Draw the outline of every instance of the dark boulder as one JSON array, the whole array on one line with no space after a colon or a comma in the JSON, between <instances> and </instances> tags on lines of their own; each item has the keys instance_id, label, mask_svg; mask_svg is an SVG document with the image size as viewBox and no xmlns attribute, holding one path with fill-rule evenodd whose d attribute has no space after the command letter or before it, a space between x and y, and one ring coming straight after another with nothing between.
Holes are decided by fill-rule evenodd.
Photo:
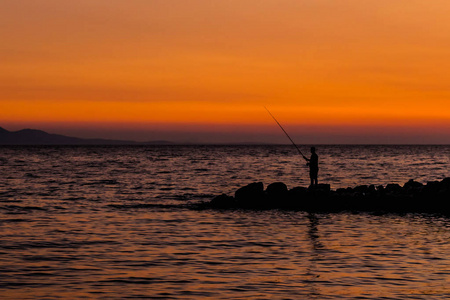
<instances>
[{"instance_id":1,"label":"dark boulder","mask_svg":"<svg viewBox=\"0 0 450 300\"><path fill-rule=\"evenodd\" d=\"M415 181L412 179L409 180L409 181L404 184L403 188L408 189L417 189L423 187L423 184L419 182Z\"/></svg>"},{"instance_id":2,"label":"dark boulder","mask_svg":"<svg viewBox=\"0 0 450 300\"><path fill-rule=\"evenodd\" d=\"M213 198L211 201L211 205L217 208L230 208L236 206L236 203L234 198L230 196L223 194Z\"/></svg>"},{"instance_id":3,"label":"dark boulder","mask_svg":"<svg viewBox=\"0 0 450 300\"><path fill-rule=\"evenodd\" d=\"M440 186L441 186L441 182L437 181L429 181L428 183L427 181L426 187L430 189L439 190Z\"/></svg>"},{"instance_id":4,"label":"dark boulder","mask_svg":"<svg viewBox=\"0 0 450 300\"><path fill-rule=\"evenodd\" d=\"M320 184L312 186L309 187L309 191L318 192L327 194L331 191L330 184Z\"/></svg>"},{"instance_id":5,"label":"dark boulder","mask_svg":"<svg viewBox=\"0 0 450 300\"><path fill-rule=\"evenodd\" d=\"M385 188L386 193L395 194L401 192L402 188L399 184L388 184Z\"/></svg>"},{"instance_id":6,"label":"dark boulder","mask_svg":"<svg viewBox=\"0 0 450 300\"><path fill-rule=\"evenodd\" d=\"M336 193L339 195L350 194L347 188L338 188L337 190L336 188Z\"/></svg>"},{"instance_id":7,"label":"dark boulder","mask_svg":"<svg viewBox=\"0 0 450 300\"><path fill-rule=\"evenodd\" d=\"M308 202L309 197L308 193L308 189L304 187L294 187L288 191L286 201L282 202L282 206L285 208L303 208L307 200Z\"/></svg>"},{"instance_id":8,"label":"dark boulder","mask_svg":"<svg viewBox=\"0 0 450 300\"><path fill-rule=\"evenodd\" d=\"M444 178L441 182L441 187L446 190L449 191L450 191L450 177L446 177L448 178Z\"/></svg>"},{"instance_id":9,"label":"dark boulder","mask_svg":"<svg viewBox=\"0 0 450 300\"><path fill-rule=\"evenodd\" d=\"M306 197L308 193L308 189L304 187L294 187L288 191L288 197L290 200L291 201L297 202Z\"/></svg>"},{"instance_id":10,"label":"dark boulder","mask_svg":"<svg viewBox=\"0 0 450 300\"><path fill-rule=\"evenodd\" d=\"M285 199L287 197L288 191L287 185L281 182L276 182L269 185L268 186L266 190L266 192L268 196L271 200Z\"/></svg>"},{"instance_id":11,"label":"dark boulder","mask_svg":"<svg viewBox=\"0 0 450 300\"><path fill-rule=\"evenodd\" d=\"M361 185L359 186L358 186L353 189L355 193L358 193L365 194L369 192L369 187L366 185Z\"/></svg>"},{"instance_id":12,"label":"dark boulder","mask_svg":"<svg viewBox=\"0 0 450 300\"><path fill-rule=\"evenodd\" d=\"M435 197L440 190L441 186L441 182L437 181L430 181L424 186L423 191L423 193L426 198Z\"/></svg>"},{"instance_id":13,"label":"dark boulder","mask_svg":"<svg viewBox=\"0 0 450 300\"><path fill-rule=\"evenodd\" d=\"M331 189L329 184L319 184L314 186L310 186L308 189L308 198L311 198L315 200L325 200L329 198ZM318 202L317 201L314 205L318 206L322 205Z\"/></svg>"},{"instance_id":14,"label":"dark boulder","mask_svg":"<svg viewBox=\"0 0 450 300\"><path fill-rule=\"evenodd\" d=\"M235 193L235 199L238 204L245 206L251 205L252 206L257 206L263 204L263 203L266 199L266 197L264 191L264 187L262 182L258 182L256 183L252 183L238 189Z\"/></svg>"}]
</instances>

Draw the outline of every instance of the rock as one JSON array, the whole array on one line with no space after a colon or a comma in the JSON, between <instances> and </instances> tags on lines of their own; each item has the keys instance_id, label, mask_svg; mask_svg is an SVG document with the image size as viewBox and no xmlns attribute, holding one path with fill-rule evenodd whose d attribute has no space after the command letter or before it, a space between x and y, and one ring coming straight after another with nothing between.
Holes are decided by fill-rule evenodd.
<instances>
[{"instance_id":1,"label":"rock","mask_svg":"<svg viewBox=\"0 0 450 300\"><path fill-rule=\"evenodd\" d=\"M303 187L297 187L290 189L288 192L288 196L291 201L297 201L301 199L306 197L308 190L307 188Z\"/></svg>"},{"instance_id":2,"label":"rock","mask_svg":"<svg viewBox=\"0 0 450 300\"><path fill-rule=\"evenodd\" d=\"M316 185L310 185L308 189L310 191L317 191L328 192L332 189L330 189L330 184L318 184Z\"/></svg>"},{"instance_id":3,"label":"rock","mask_svg":"<svg viewBox=\"0 0 450 300\"><path fill-rule=\"evenodd\" d=\"M265 192L263 183L259 182L250 184L237 190L234 198L226 195L220 195L211 200L210 205L217 208L233 208L266 209L273 208L292 209L312 212L317 211L331 212L344 211L394 212L398 213L413 212L438 213L450 215L450 177L442 180L429 182L425 185L410 179L403 187L397 184L389 184L385 187L381 186L363 185L353 188L342 188L332 191L329 184L321 184L307 188L297 187L289 190L283 182L276 182L269 185Z\"/></svg>"},{"instance_id":4,"label":"rock","mask_svg":"<svg viewBox=\"0 0 450 300\"><path fill-rule=\"evenodd\" d=\"M398 184L388 184L385 189L386 192L389 193L397 193L401 191L402 189L400 185Z\"/></svg>"},{"instance_id":5,"label":"rock","mask_svg":"<svg viewBox=\"0 0 450 300\"><path fill-rule=\"evenodd\" d=\"M442 182L436 181L431 181L427 182L426 186L430 188L434 188L438 189L440 187L441 183Z\"/></svg>"},{"instance_id":6,"label":"rock","mask_svg":"<svg viewBox=\"0 0 450 300\"><path fill-rule=\"evenodd\" d=\"M223 194L213 198L211 201L211 205L218 208L227 208L234 207L236 204L235 200L233 197Z\"/></svg>"},{"instance_id":7,"label":"rock","mask_svg":"<svg viewBox=\"0 0 450 300\"><path fill-rule=\"evenodd\" d=\"M403 188L410 189L415 189L423 187L423 184L419 182L417 182L412 179L409 180L409 181L404 184Z\"/></svg>"},{"instance_id":8,"label":"rock","mask_svg":"<svg viewBox=\"0 0 450 300\"><path fill-rule=\"evenodd\" d=\"M369 192L369 187L366 185L362 185L358 186L353 189L355 191L353 192L365 194Z\"/></svg>"},{"instance_id":9,"label":"rock","mask_svg":"<svg viewBox=\"0 0 450 300\"><path fill-rule=\"evenodd\" d=\"M347 188L338 188L336 191L336 193L340 195L344 194L348 194L348 192Z\"/></svg>"},{"instance_id":10,"label":"rock","mask_svg":"<svg viewBox=\"0 0 450 300\"><path fill-rule=\"evenodd\" d=\"M328 184L319 184L315 186L310 186L308 189L308 196L313 198L315 199L319 199L324 200L328 198L330 194L330 185Z\"/></svg>"},{"instance_id":11,"label":"rock","mask_svg":"<svg viewBox=\"0 0 450 300\"><path fill-rule=\"evenodd\" d=\"M288 191L287 185L281 182L276 182L271 184L267 187L266 192L269 198L275 200L279 199L283 199L287 197Z\"/></svg>"},{"instance_id":12,"label":"rock","mask_svg":"<svg viewBox=\"0 0 450 300\"><path fill-rule=\"evenodd\" d=\"M441 186L445 189L448 190L450 190L450 177L446 177L448 178L444 178L441 182Z\"/></svg>"},{"instance_id":13,"label":"rock","mask_svg":"<svg viewBox=\"0 0 450 300\"><path fill-rule=\"evenodd\" d=\"M256 183L252 183L238 189L235 193L235 199L237 203L245 205L260 205L265 199L264 187L262 182L258 182Z\"/></svg>"},{"instance_id":14,"label":"rock","mask_svg":"<svg viewBox=\"0 0 450 300\"><path fill-rule=\"evenodd\" d=\"M441 182L437 181L429 181L431 182L427 182L426 186L424 188L424 192L427 197L431 197L437 194L439 191L441 187Z\"/></svg>"},{"instance_id":15,"label":"rock","mask_svg":"<svg viewBox=\"0 0 450 300\"><path fill-rule=\"evenodd\" d=\"M346 193L349 194L354 194L354 189L350 187L347 187L346 189Z\"/></svg>"}]
</instances>

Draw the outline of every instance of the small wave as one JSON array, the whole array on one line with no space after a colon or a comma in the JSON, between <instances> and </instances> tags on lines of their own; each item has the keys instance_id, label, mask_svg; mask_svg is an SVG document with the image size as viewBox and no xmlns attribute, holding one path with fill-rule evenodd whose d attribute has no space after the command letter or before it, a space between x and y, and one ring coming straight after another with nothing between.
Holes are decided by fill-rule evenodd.
<instances>
[{"instance_id":1,"label":"small wave","mask_svg":"<svg viewBox=\"0 0 450 300\"><path fill-rule=\"evenodd\" d=\"M23 260L28 261L36 262L55 261L71 261L79 259L81 259L73 256L67 257L62 256L46 255L33 255L29 256L26 256L22 258ZM27 276L29 276L28 273Z\"/></svg>"},{"instance_id":2,"label":"small wave","mask_svg":"<svg viewBox=\"0 0 450 300\"><path fill-rule=\"evenodd\" d=\"M210 194L198 194L190 193L186 193L184 194L174 195L169 198L172 199L182 201L198 199L210 199L214 197L216 195Z\"/></svg>"},{"instance_id":3,"label":"small wave","mask_svg":"<svg viewBox=\"0 0 450 300\"><path fill-rule=\"evenodd\" d=\"M84 246L99 245L105 244L110 245L117 245L122 244L116 241L108 240L99 240L97 241L63 241L59 242L49 241L33 241L8 245L7 243L0 245L0 249L10 249L8 250L17 249L23 250L26 249L33 249L56 248L80 248Z\"/></svg>"},{"instance_id":4,"label":"small wave","mask_svg":"<svg viewBox=\"0 0 450 300\"><path fill-rule=\"evenodd\" d=\"M173 172L169 171L160 171L155 174L170 174Z\"/></svg>"},{"instance_id":5,"label":"small wave","mask_svg":"<svg viewBox=\"0 0 450 300\"><path fill-rule=\"evenodd\" d=\"M95 185L116 185L120 183L116 180L110 180L104 179L106 180L101 180L93 181L81 184L84 186Z\"/></svg>"},{"instance_id":6,"label":"small wave","mask_svg":"<svg viewBox=\"0 0 450 300\"><path fill-rule=\"evenodd\" d=\"M4 205L6 206L1 206L0 209L4 209L4 210L17 212L18 211L25 211L23 212L32 211L47 211L47 209L41 207L33 206L27 206L9 205Z\"/></svg>"},{"instance_id":7,"label":"small wave","mask_svg":"<svg viewBox=\"0 0 450 300\"><path fill-rule=\"evenodd\" d=\"M188 194L183 194L185 195L175 195L169 198L180 201L184 201L192 199L192 195Z\"/></svg>"},{"instance_id":8,"label":"small wave","mask_svg":"<svg viewBox=\"0 0 450 300\"><path fill-rule=\"evenodd\" d=\"M76 181L68 181L66 182L60 182L57 184L62 185L71 185L79 183Z\"/></svg>"},{"instance_id":9,"label":"small wave","mask_svg":"<svg viewBox=\"0 0 450 300\"><path fill-rule=\"evenodd\" d=\"M2 197L6 196L6 197L10 196L14 196L16 192L17 191L0 191L0 197Z\"/></svg>"},{"instance_id":10,"label":"small wave","mask_svg":"<svg viewBox=\"0 0 450 300\"><path fill-rule=\"evenodd\" d=\"M66 197L68 198L64 198L61 200L65 200L68 201L66 200L73 201L81 200L85 200L88 198L82 197Z\"/></svg>"},{"instance_id":11,"label":"small wave","mask_svg":"<svg viewBox=\"0 0 450 300\"><path fill-rule=\"evenodd\" d=\"M149 277L151 278L145 277L129 277L127 278L115 278L103 280L99 281L99 283L106 283L127 284L149 284L162 283L183 284L189 284L194 282L190 280L169 280L163 279L159 277Z\"/></svg>"},{"instance_id":12,"label":"small wave","mask_svg":"<svg viewBox=\"0 0 450 300\"><path fill-rule=\"evenodd\" d=\"M25 177L32 178L39 178L40 176L30 173L26 173L25 176Z\"/></svg>"},{"instance_id":13,"label":"small wave","mask_svg":"<svg viewBox=\"0 0 450 300\"><path fill-rule=\"evenodd\" d=\"M371 179L376 179L376 176L361 176L358 178L362 179L366 179L364 180Z\"/></svg>"},{"instance_id":14,"label":"small wave","mask_svg":"<svg viewBox=\"0 0 450 300\"><path fill-rule=\"evenodd\" d=\"M52 193L37 193L38 196L44 197L48 197L52 195Z\"/></svg>"},{"instance_id":15,"label":"small wave","mask_svg":"<svg viewBox=\"0 0 450 300\"><path fill-rule=\"evenodd\" d=\"M170 191L175 189L172 187L164 187L159 189L162 191Z\"/></svg>"},{"instance_id":16,"label":"small wave","mask_svg":"<svg viewBox=\"0 0 450 300\"><path fill-rule=\"evenodd\" d=\"M209 199L215 196L216 195L210 194L194 194L193 197L196 198L200 198L204 199L207 198Z\"/></svg>"},{"instance_id":17,"label":"small wave","mask_svg":"<svg viewBox=\"0 0 450 300\"><path fill-rule=\"evenodd\" d=\"M35 287L39 288L43 287L54 286L58 284L59 283L53 282L41 282L37 283L33 282L28 282L24 281L26 282L8 282L8 287ZM2 286L0 285L0 287L4 287Z\"/></svg>"},{"instance_id":18,"label":"small wave","mask_svg":"<svg viewBox=\"0 0 450 300\"><path fill-rule=\"evenodd\" d=\"M196 190L194 188L186 187L182 188L179 190L186 191L191 191Z\"/></svg>"},{"instance_id":19,"label":"small wave","mask_svg":"<svg viewBox=\"0 0 450 300\"><path fill-rule=\"evenodd\" d=\"M167 158L162 158L148 157L148 160L154 162L165 161L169 161L169 159Z\"/></svg>"},{"instance_id":20,"label":"small wave","mask_svg":"<svg viewBox=\"0 0 450 300\"><path fill-rule=\"evenodd\" d=\"M110 204L106 206L118 209L132 209L151 208L184 208L187 206L183 205L179 205L163 204Z\"/></svg>"},{"instance_id":21,"label":"small wave","mask_svg":"<svg viewBox=\"0 0 450 300\"><path fill-rule=\"evenodd\" d=\"M25 219L15 218L10 218L12 219L8 219L0 220L0 224L3 223L15 223L26 222L29 220Z\"/></svg>"}]
</instances>

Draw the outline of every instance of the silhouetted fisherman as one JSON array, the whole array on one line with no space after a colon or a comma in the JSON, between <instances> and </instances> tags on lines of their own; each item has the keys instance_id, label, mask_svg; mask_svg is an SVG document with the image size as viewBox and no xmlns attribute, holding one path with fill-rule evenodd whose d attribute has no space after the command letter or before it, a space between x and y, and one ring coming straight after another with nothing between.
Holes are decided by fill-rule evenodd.
<instances>
[{"instance_id":1,"label":"silhouetted fisherman","mask_svg":"<svg viewBox=\"0 0 450 300\"><path fill-rule=\"evenodd\" d=\"M315 147L311 147L311 155L310 159L304 157L305 159L308 163L310 170L310 174L311 186L317 186L318 184L318 169L319 171L318 162L318 156L316 153L316 149Z\"/></svg>"},{"instance_id":2,"label":"silhouetted fisherman","mask_svg":"<svg viewBox=\"0 0 450 300\"><path fill-rule=\"evenodd\" d=\"M276 119L270 112L266 107L265 108L270 115L275 121L286 135L302 157L308 162L307 164L310 168L310 172L311 186L317 186L318 184L318 178L317 180L318 172L318 156L315 151L315 147L311 147L311 151L312 155L311 155L310 159L306 158L301 151L297 146L292 139L277 120Z\"/></svg>"}]
</instances>

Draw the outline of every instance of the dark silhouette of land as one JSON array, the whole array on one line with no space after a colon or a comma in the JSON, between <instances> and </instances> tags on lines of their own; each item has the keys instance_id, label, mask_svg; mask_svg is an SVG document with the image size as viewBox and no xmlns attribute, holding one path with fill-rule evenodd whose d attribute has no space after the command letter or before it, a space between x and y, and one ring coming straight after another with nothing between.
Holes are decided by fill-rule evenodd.
<instances>
[{"instance_id":1,"label":"dark silhouette of land","mask_svg":"<svg viewBox=\"0 0 450 300\"><path fill-rule=\"evenodd\" d=\"M86 139L48 133L44 131L33 129L25 129L17 131L9 131L0 127L0 145L169 145L174 143L167 141L157 141L141 142L121 140L101 139Z\"/></svg>"}]
</instances>

